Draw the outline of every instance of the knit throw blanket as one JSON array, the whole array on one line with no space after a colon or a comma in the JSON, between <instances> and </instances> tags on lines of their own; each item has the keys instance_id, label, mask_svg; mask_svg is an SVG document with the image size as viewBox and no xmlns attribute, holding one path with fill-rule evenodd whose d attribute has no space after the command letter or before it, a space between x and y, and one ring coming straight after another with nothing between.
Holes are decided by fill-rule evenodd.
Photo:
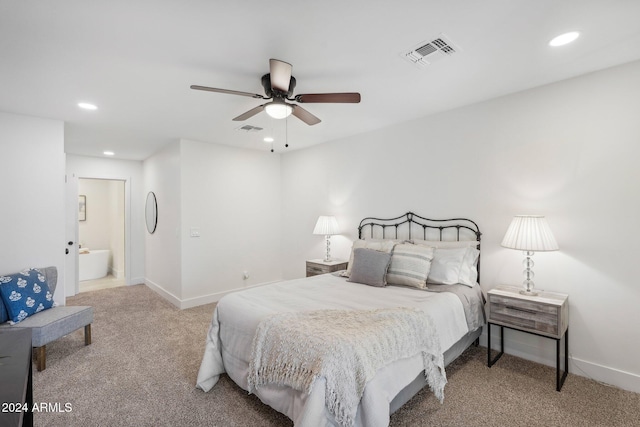
<instances>
[{"instance_id":1,"label":"knit throw blanket","mask_svg":"<svg viewBox=\"0 0 640 427\"><path fill-rule=\"evenodd\" d=\"M249 393L260 385L271 384L285 385L310 394L315 378L322 377L326 379L325 403L329 411L342 426L354 425L356 412L366 384L373 378L379 369L397 360L422 354L426 379L436 397L442 402L446 380L443 357L433 323L422 310L408 308L372 310L328 310L282 313L270 316L260 323L253 341L248 379Z\"/></svg>"}]
</instances>

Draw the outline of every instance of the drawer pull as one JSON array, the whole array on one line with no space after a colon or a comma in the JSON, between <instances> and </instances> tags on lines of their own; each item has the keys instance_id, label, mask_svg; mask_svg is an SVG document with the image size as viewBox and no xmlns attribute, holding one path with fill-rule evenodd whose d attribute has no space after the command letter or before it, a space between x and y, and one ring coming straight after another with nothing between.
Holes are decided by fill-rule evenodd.
<instances>
[{"instance_id":1,"label":"drawer pull","mask_svg":"<svg viewBox=\"0 0 640 427\"><path fill-rule=\"evenodd\" d=\"M531 314L538 314L539 312L535 310L526 309L519 307L507 305L504 306L508 309L509 309L517 311L524 312Z\"/></svg>"}]
</instances>

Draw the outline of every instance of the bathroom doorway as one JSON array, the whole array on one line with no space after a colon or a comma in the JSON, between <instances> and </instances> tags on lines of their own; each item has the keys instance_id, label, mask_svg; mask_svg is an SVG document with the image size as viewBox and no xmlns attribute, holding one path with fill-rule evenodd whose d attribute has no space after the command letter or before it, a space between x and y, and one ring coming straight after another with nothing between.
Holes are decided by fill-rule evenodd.
<instances>
[{"instance_id":1,"label":"bathroom doorway","mask_svg":"<svg viewBox=\"0 0 640 427\"><path fill-rule=\"evenodd\" d=\"M125 202L125 180L111 179L79 178L78 183L78 252L79 292L84 292L126 285Z\"/></svg>"}]
</instances>

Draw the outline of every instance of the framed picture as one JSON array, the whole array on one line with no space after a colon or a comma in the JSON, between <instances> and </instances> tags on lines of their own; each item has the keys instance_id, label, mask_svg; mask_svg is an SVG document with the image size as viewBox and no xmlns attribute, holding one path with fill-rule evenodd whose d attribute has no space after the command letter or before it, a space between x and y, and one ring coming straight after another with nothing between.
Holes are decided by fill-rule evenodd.
<instances>
[{"instance_id":1,"label":"framed picture","mask_svg":"<svg viewBox=\"0 0 640 427\"><path fill-rule=\"evenodd\" d=\"M78 217L79 221L86 221L86 196L84 195L79 195L79 210Z\"/></svg>"}]
</instances>

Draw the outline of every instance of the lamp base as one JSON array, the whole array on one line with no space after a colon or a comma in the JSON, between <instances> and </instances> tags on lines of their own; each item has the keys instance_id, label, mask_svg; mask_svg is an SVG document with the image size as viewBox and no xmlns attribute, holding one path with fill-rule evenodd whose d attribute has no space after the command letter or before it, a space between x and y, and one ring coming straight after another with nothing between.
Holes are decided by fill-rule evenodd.
<instances>
[{"instance_id":1,"label":"lamp base","mask_svg":"<svg viewBox=\"0 0 640 427\"><path fill-rule=\"evenodd\" d=\"M523 263L525 269L523 272L525 279L523 282L523 288L519 293L523 295L530 296L536 296L539 294L534 290L535 286L533 280L534 274L531 269L534 265L533 259L532 261L530 257L534 255L534 251L525 251L524 253L526 257Z\"/></svg>"},{"instance_id":2,"label":"lamp base","mask_svg":"<svg viewBox=\"0 0 640 427\"><path fill-rule=\"evenodd\" d=\"M330 254L330 235L325 235L326 241L326 255L324 260L325 262L329 262L332 261Z\"/></svg>"}]
</instances>

